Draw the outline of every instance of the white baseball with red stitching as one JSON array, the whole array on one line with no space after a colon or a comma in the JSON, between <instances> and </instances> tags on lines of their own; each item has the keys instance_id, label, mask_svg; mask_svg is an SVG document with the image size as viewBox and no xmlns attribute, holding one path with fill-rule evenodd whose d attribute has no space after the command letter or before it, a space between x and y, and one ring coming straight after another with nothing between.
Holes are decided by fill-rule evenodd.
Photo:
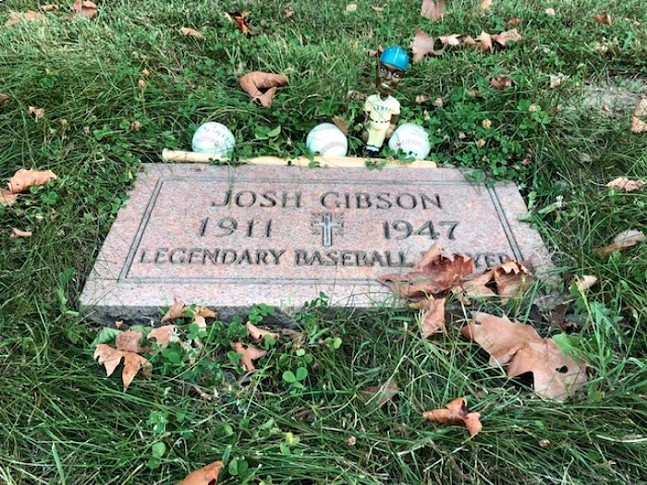
<instances>
[{"instance_id":1,"label":"white baseball with red stitching","mask_svg":"<svg viewBox=\"0 0 647 485\"><path fill-rule=\"evenodd\" d=\"M338 127L331 123L324 123L316 126L308 133L306 140L306 144L309 150L314 153L323 156L346 156L348 148L348 141L345 135Z\"/></svg>"},{"instance_id":2,"label":"white baseball with red stitching","mask_svg":"<svg viewBox=\"0 0 647 485\"><path fill-rule=\"evenodd\" d=\"M194 152L220 154L225 154L233 149L235 145L235 137L229 129L221 123L213 122L208 122L199 126L194 135L192 141L192 148Z\"/></svg>"},{"instance_id":3,"label":"white baseball with red stitching","mask_svg":"<svg viewBox=\"0 0 647 485\"><path fill-rule=\"evenodd\" d=\"M405 123L397 128L389 140L389 146L394 152L401 151L407 155L413 157L417 160L425 159L429 155L431 148L427 132L420 126L409 123Z\"/></svg>"}]
</instances>

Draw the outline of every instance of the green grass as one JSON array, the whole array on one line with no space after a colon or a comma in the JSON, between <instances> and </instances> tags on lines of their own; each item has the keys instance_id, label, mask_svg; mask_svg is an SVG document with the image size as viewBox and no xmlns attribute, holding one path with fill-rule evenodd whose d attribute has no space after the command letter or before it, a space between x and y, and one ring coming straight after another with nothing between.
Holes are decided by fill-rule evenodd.
<instances>
[{"instance_id":1,"label":"green grass","mask_svg":"<svg viewBox=\"0 0 647 485\"><path fill-rule=\"evenodd\" d=\"M647 474L647 378L645 325L647 297L647 244L598 260L591 253L624 229L646 227L647 199L644 191L630 194L611 192L603 185L615 176L647 176L647 137L629 133L629 110L608 116L584 102L591 87L620 88L636 95L647 93L647 18L642 0L610 1L496 0L490 13L479 12L477 0L453 0L442 23L421 18L418 0L360 2L357 13L345 13L345 1L162 2L114 0L98 3L101 15L93 21L70 20L61 12L47 15L47 21L0 29L0 91L14 100L0 109L0 177L9 177L18 167L52 169L60 178L53 184L33 190L15 205L0 212L0 483L176 483L189 471L220 458L227 462L220 483L426 483L541 484L640 483ZM433 35L505 30L504 20L519 14L522 41L490 56L465 48L414 64L399 92L404 120L420 123L433 133L433 158L447 164L486 170L489 177L517 181L533 208L533 218L567 283L573 275L595 274L600 280L576 308L587 323L581 333L581 347L594 367L590 384L583 394L564 403L538 401L531 390L487 366L487 356L459 337L459 326L470 314L458 315L447 336L422 340L413 312L385 308L373 315L332 315L314 306L296 316L307 335L304 352L312 357L304 390L294 390L280 376L304 363L287 342L278 342L249 379L227 358L228 338L212 330L206 352L194 365L155 364L152 381L137 378L125 394L117 375L108 379L92 360L91 343L96 334L78 315L78 296L98 251L142 161L157 161L162 148L187 148L195 127L207 120L221 121L237 133L239 156L302 154L305 135L312 126L338 115L350 123L352 149L358 148L362 101L347 101L347 91L370 92L374 67L364 53L380 44L409 44L416 27ZM482 417L485 429L471 441L464 429L425 423L420 413L464 394ZM250 104L236 77L254 69L282 72L291 79L269 110ZM481 309L535 323L543 336L557 333L527 302L507 306L481 305ZM400 388L398 398L380 408L363 400L358 390L383 383L392 376ZM250 9L257 35L247 40L223 18L223 11ZM11 12L38 8L35 1L6 0L0 4L0 22ZM489 78L499 74L511 76L515 86L502 92L489 88ZM414 104L417 94L444 98L443 108ZM254 137L258 129L281 126L281 135L271 141ZM30 239L8 239L10 227L35 228ZM182 37L177 30L186 25L204 33L205 41ZM605 9L612 15L612 26L597 25L591 17ZM570 75L565 84L550 90L550 74ZM44 108L47 116L37 123L27 111L29 106ZM161 459L150 461L157 442L166 445ZM561 209L541 214L560 195L564 201ZM343 345L337 350L320 341L340 336ZM193 390L196 383L216 397L208 401ZM250 468L244 477L233 475L244 459ZM609 47L604 55L593 50L598 41ZM494 122L491 130L481 129L484 118ZM134 120L143 124L139 132L129 130ZM296 12L290 20L283 17L288 6ZM557 10L553 18L543 13L550 5ZM373 12L371 5L384 6L384 13ZM528 112L531 103L541 107L540 112ZM529 166L518 163L530 154Z\"/></svg>"}]
</instances>

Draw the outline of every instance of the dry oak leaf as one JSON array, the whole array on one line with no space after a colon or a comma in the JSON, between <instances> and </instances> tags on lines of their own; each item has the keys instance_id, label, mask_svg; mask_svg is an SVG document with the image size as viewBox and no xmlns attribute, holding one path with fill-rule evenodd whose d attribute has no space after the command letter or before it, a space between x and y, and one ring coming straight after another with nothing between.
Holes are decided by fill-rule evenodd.
<instances>
[{"instance_id":1,"label":"dry oak leaf","mask_svg":"<svg viewBox=\"0 0 647 485\"><path fill-rule=\"evenodd\" d=\"M445 322L445 298L435 299L433 297L429 297L420 303L419 306L421 311L422 321L421 331L423 338L427 338L437 333L442 333L446 331Z\"/></svg>"},{"instance_id":2,"label":"dry oak leaf","mask_svg":"<svg viewBox=\"0 0 647 485\"><path fill-rule=\"evenodd\" d=\"M639 180L632 180L625 177L619 177L606 184L607 187L614 188L622 190L626 192L630 192L642 189L647 183Z\"/></svg>"},{"instance_id":3,"label":"dry oak leaf","mask_svg":"<svg viewBox=\"0 0 647 485\"><path fill-rule=\"evenodd\" d=\"M107 376L111 375L123 359L122 381L124 386L124 391L128 388L137 373L141 370L145 377L150 377L152 371L152 367L149 361L143 357L135 353L118 350L111 347L105 344L98 344L94 353L94 360L98 359L99 363L105 366Z\"/></svg>"},{"instance_id":4,"label":"dry oak leaf","mask_svg":"<svg viewBox=\"0 0 647 485\"><path fill-rule=\"evenodd\" d=\"M416 29L414 33L414 38L410 46L412 51L413 56L412 61L417 62L421 60L425 56L429 54L437 56L442 55L444 48L435 51L435 42L433 38L420 29Z\"/></svg>"},{"instance_id":5,"label":"dry oak leaf","mask_svg":"<svg viewBox=\"0 0 647 485\"><path fill-rule=\"evenodd\" d=\"M509 261L493 269L495 282L497 287L497 292L504 302L511 298L516 298L520 296L529 288L533 281L533 277L529 270L523 265L515 261Z\"/></svg>"},{"instance_id":6,"label":"dry oak leaf","mask_svg":"<svg viewBox=\"0 0 647 485\"><path fill-rule=\"evenodd\" d=\"M90 1L75 0L75 1L72 7L73 12L78 16L83 16L90 20L98 15L97 5Z\"/></svg>"},{"instance_id":7,"label":"dry oak leaf","mask_svg":"<svg viewBox=\"0 0 647 485\"><path fill-rule=\"evenodd\" d=\"M141 342L145 336L140 332L129 330L126 331L121 333L116 337L115 345L118 350L127 352L131 352L141 354L151 349L147 347L142 347Z\"/></svg>"},{"instance_id":8,"label":"dry oak leaf","mask_svg":"<svg viewBox=\"0 0 647 485\"><path fill-rule=\"evenodd\" d=\"M18 197L18 194L15 194L5 189L0 188L0 205L5 206L9 206L13 205L16 201Z\"/></svg>"},{"instance_id":9,"label":"dry oak leaf","mask_svg":"<svg viewBox=\"0 0 647 485\"><path fill-rule=\"evenodd\" d=\"M407 274L393 273L379 277L378 281L388 286L397 295L401 298L438 294L451 289L459 284L464 277L473 273L475 269L473 258L455 254L453 259L442 255L440 243L434 243L417 264Z\"/></svg>"},{"instance_id":10,"label":"dry oak leaf","mask_svg":"<svg viewBox=\"0 0 647 485\"><path fill-rule=\"evenodd\" d=\"M45 115L45 110L42 108L37 108L33 106L29 106L28 109L29 114L33 114L34 115L36 120L42 119Z\"/></svg>"},{"instance_id":11,"label":"dry oak leaf","mask_svg":"<svg viewBox=\"0 0 647 485\"><path fill-rule=\"evenodd\" d=\"M189 474L180 482L176 485L216 485L218 480L219 472L223 464L221 461L216 461Z\"/></svg>"},{"instance_id":12,"label":"dry oak leaf","mask_svg":"<svg viewBox=\"0 0 647 485\"><path fill-rule=\"evenodd\" d=\"M247 322L246 326L247 330L247 334L252 342L257 343L263 342L266 334L267 335L274 340L278 340L280 334L271 332L270 331L261 329L250 322Z\"/></svg>"},{"instance_id":13,"label":"dry oak leaf","mask_svg":"<svg viewBox=\"0 0 647 485\"><path fill-rule=\"evenodd\" d=\"M23 21L27 22L45 20L45 17L42 13L34 11L29 11L25 12L10 12L9 18L5 23L5 27L11 27Z\"/></svg>"},{"instance_id":14,"label":"dry oak leaf","mask_svg":"<svg viewBox=\"0 0 647 485\"><path fill-rule=\"evenodd\" d=\"M183 27L179 29L179 31L182 35L192 37L196 39L203 40L204 36L198 31L194 29L187 27Z\"/></svg>"},{"instance_id":15,"label":"dry oak leaf","mask_svg":"<svg viewBox=\"0 0 647 485\"><path fill-rule=\"evenodd\" d=\"M619 233L613 240L611 245L604 247L594 249L594 254L600 256L604 256L618 250L625 249L634 246L646 238L645 234L638 230L631 229Z\"/></svg>"},{"instance_id":16,"label":"dry oak leaf","mask_svg":"<svg viewBox=\"0 0 647 485\"><path fill-rule=\"evenodd\" d=\"M234 351L242 355L241 363L249 373L255 371L255 367L253 361L261 358L266 355L266 351L241 343L237 342L238 343L232 343L231 346Z\"/></svg>"},{"instance_id":17,"label":"dry oak leaf","mask_svg":"<svg viewBox=\"0 0 647 485\"><path fill-rule=\"evenodd\" d=\"M459 286L452 289L452 291L463 304L468 305L472 304L470 298L475 297L490 297L495 296L495 292L486 285L490 284L494 277L494 271L490 270L482 274L467 280L462 281Z\"/></svg>"},{"instance_id":18,"label":"dry oak leaf","mask_svg":"<svg viewBox=\"0 0 647 485\"><path fill-rule=\"evenodd\" d=\"M423 0L421 7L421 15L426 18L433 20L441 20L444 15L445 4L445 0L438 0L436 3L432 0Z\"/></svg>"},{"instance_id":19,"label":"dry oak leaf","mask_svg":"<svg viewBox=\"0 0 647 485\"><path fill-rule=\"evenodd\" d=\"M369 403L374 399L377 399L377 403L378 407L382 407L385 404L393 399L399 393L399 389L392 376L384 384L376 386L372 386L360 391L360 395Z\"/></svg>"},{"instance_id":20,"label":"dry oak leaf","mask_svg":"<svg viewBox=\"0 0 647 485\"><path fill-rule=\"evenodd\" d=\"M247 92L254 101L259 103L265 107L270 107L278 87L284 86L288 84L288 78L282 75L257 71L246 74L239 79L239 83L242 89Z\"/></svg>"},{"instance_id":21,"label":"dry oak leaf","mask_svg":"<svg viewBox=\"0 0 647 485\"><path fill-rule=\"evenodd\" d=\"M177 336L177 329L176 325L169 324L164 326L158 327L150 331L147 336L147 339L151 340L155 340L159 348L163 348L167 346L171 342L179 340Z\"/></svg>"},{"instance_id":22,"label":"dry oak leaf","mask_svg":"<svg viewBox=\"0 0 647 485\"><path fill-rule=\"evenodd\" d=\"M444 408L423 412L423 417L430 421L451 425L465 425L472 438L481 431L482 425L480 422L480 413L476 412L468 412L465 398L461 397L454 400L447 404Z\"/></svg>"},{"instance_id":23,"label":"dry oak leaf","mask_svg":"<svg viewBox=\"0 0 647 485\"><path fill-rule=\"evenodd\" d=\"M161 318L161 322L165 322L171 320L182 318L185 306L184 303L180 301L176 301L176 302L172 304L166 314Z\"/></svg>"},{"instance_id":24,"label":"dry oak leaf","mask_svg":"<svg viewBox=\"0 0 647 485\"><path fill-rule=\"evenodd\" d=\"M561 401L574 393L583 387L587 381L586 365L584 361L577 362L570 357L562 353L552 339L548 338L540 341L529 342L517 352L507 368L508 377L517 377L526 373L532 373L535 393L541 398Z\"/></svg>"},{"instance_id":25,"label":"dry oak leaf","mask_svg":"<svg viewBox=\"0 0 647 485\"><path fill-rule=\"evenodd\" d=\"M10 238L24 238L33 236L31 231L24 231L17 228L12 228L12 232L11 233Z\"/></svg>"},{"instance_id":26,"label":"dry oak leaf","mask_svg":"<svg viewBox=\"0 0 647 485\"><path fill-rule=\"evenodd\" d=\"M15 194L25 192L32 186L36 186L43 185L58 178L51 170L42 171L34 170L20 169L9 179L9 190Z\"/></svg>"},{"instance_id":27,"label":"dry oak leaf","mask_svg":"<svg viewBox=\"0 0 647 485\"><path fill-rule=\"evenodd\" d=\"M597 276L589 275L583 275L581 276L577 276L574 281L578 291L583 292L591 288L598 280Z\"/></svg>"},{"instance_id":28,"label":"dry oak leaf","mask_svg":"<svg viewBox=\"0 0 647 485\"><path fill-rule=\"evenodd\" d=\"M642 121L637 117L636 116L632 116L631 121L631 131L636 134L640 134L646 132L647 132L647 123L646 123Z\"/></svg>"},{"instance_id":29,"label":"dry oak leaf","mask_svg":"<svg viewBox=\"0 0 647 485\"><path fill-rule=\"evenodd\" d=\"M597 23L609 25L611 25L611 18L609 14L605 12L595 16L594 19Z\"/></svg>"},{"instance_id":30,"label":"dry oak leaf","mask_svg":"<svg viewBox=\"0 0 647 485\"><path fill-rule=\"evenodd\" d=\"M490 81L490 86L498 90L502 90L511 87L513 83L511 78L504 76L494 76Z\"/></svg>"}]
</instances>

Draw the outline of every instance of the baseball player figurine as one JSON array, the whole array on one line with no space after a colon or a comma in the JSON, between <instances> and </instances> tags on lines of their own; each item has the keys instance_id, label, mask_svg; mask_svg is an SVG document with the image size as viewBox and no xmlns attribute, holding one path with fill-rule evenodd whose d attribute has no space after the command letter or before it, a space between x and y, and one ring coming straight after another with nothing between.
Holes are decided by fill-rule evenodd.
<instances>
[{"instance_id":1,"label":"baseball player figurine","mask_svg":"<svg viewBox=\"0 0 647 485\"><path fill-rule=\"evenodd\" d=\"M409 57L405 50L398 46L390 46L384 50L379 59L376 78L376 86L378 94L370 95L366 100L364 107L365 118L362 139L366 143L365 154L372 157L376 156L384 143L394 132L400 111L400 104L391 94L397 87L409 65Z\"/></svg>"}]
</instances>

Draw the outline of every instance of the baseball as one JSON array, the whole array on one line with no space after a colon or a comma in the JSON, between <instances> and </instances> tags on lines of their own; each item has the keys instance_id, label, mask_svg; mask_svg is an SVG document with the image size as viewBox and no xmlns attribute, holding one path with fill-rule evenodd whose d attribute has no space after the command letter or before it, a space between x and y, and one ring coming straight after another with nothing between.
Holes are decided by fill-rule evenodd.
<instances>
[{"instance_id":1,"label":"baseball","mask_svg":"<svg viewBox=\"0 0 647 485\"><path fill-rule=\"evenodd\" d=\"M405 123L398 127L390 138L388 145L394 152L401 151L407 155L413 157L417 160L423 160L429 155L431 148L427 132L420 126L409 123Z\"/></svg>"},{"instance_id":2,"label":"baseball","mask_svg":"<svg viewBox=\"0 0 647 485\"><path fill-rule=\"evenodd\" d=\"M308 133L306 140L306 144L309 150L314 153L318 153L322 156L346 156L348 148L348 141L345 135L338 127L331 123L324 123L316 126Z\"/></svg>"},{"instance_id":3,"label":"baseball","mask_svg":"<svg viewBox=\"0 0 647 485\"><path fill-rule=\"evenodd\" d=\"M225 154L233 149L235 144L235 139L233 134L227 127L220 123L214 122L208 122L199 126L194 135L192 141L192 148L194 152L220 154Z\"/></svg>"}]
</instances>

